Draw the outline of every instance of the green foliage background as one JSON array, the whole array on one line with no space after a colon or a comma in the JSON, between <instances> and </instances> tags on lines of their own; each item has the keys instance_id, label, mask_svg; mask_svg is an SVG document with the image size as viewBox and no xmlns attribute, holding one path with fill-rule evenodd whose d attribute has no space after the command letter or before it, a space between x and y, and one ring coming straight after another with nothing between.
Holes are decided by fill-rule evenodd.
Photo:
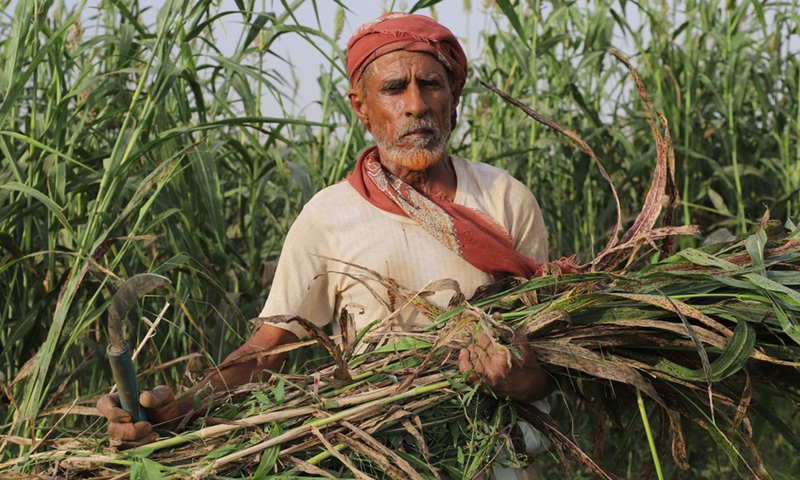
<instances>
[{"instance_id":1,"label":"green foliage background","mask_svg":"<svg viewBox=\"0 0 800 480\"><path fill-rule=\"evenodd\" d=\"M174 282L171 293L146 300L144 314L152 319L167 300L172 304L155 338L136 361L140 372L189 353L202 354L148 375L146 385L189 383L184 374L214 365L248 334L247 319L256 316L268 292L270 270L293 218L315 191L342 178L368 140L349 108L343 64L345 1L330 32L319 17L314 25L299 25L293 12L300 6L326 0L266 2L237 0L235 11L222 10L213 0L168 0L159 8L155 24L144 24L138 0L102 0L96 12L50 0L0 1L0 195L0 422L5 433L31 437L58 436L58 428L87 423L83 416L48 414L54 407L89 405L113 383L105 358L105 317L111 294L122 279L146 271L164 274ZM626 221L634 217L646 193L654 160L654 142L632 80L608 51L616 46L632 59L656 106L668 119L677 155L677 177L683 201L676 213L678 224L699 224L706 234L725 226L734 234L746 233L766 209L780 221L800 216L800 60L799 10L795 0L779 3L748 1L551 2L499 0L480 7L464 2L463 8L486 8L496 27L483 33L486 47L473 62L451 148L455 154L505 167L533 189L545 213L554 257L575 254L585 262L606 243L615 219L610 191L587 156L478 85L480 77L574 131L591 145L619 189ZM331 62L319 78L321 119L313 123L292 112L293 85L274 70L274 42L284 35L315 43ZM245 24L233 54L222 54L216 43L223 20ZM423 6L447 24L447 17L436 1L422 1L407 10ZM274 97L281 110L263 111L263 97ZM5 445L0 458L11 458L26 450ZM139 323L129 332L140 340L148 326ZM700 243L700 238L683 238L683 247ZM86 29L86 17L100 28Z\"/></svg>"}]
</instances>

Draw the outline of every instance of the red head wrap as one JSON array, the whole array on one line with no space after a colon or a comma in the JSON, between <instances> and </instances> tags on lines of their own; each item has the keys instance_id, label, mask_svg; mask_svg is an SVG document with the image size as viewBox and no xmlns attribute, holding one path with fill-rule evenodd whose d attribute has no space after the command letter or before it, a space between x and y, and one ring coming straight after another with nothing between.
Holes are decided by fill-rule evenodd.
<instances>
[{"instance_id":1,"label":"red head wrap","mask_svg":"<svg viewBox=\"0 0 800 480\"><path fill-rule=\"evenodd\" d=\"M467 68L466 56L457 39L451 31L431 18L424 15L390 12L362 25L350 39L347 46L346 65L352 87L356 85L366 67L380 56L399 50L428 53L438 59L453 75L456 82L455 89L456 97L460 94L466 80Z\"/></svg>"}]
</instances>

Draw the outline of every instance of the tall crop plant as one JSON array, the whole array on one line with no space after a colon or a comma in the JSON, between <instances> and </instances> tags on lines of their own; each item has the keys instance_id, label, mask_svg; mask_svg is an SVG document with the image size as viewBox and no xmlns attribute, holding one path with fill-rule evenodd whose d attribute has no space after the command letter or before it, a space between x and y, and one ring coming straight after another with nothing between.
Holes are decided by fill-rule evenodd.
<instances>
[{"instance_id":1,"label":"tall crop plant","mask_svg":"<svg viewBox=\"0 0 800 480\"><path fill-rule=\"evenodd\" d=\"M629 219L641 204L654 155L644 114L636 106L634 88L623 69L608 53L611 47L626 53L638 68L657 108L666 115L676 146L678 184L683 202L677 213L679 223L701 225L706 234L724 226L735 234L748 232L767 206L775 219L797 218L800 213L800 163L798 86L800 43L797 3L683 1L679 2L543 2L539 0L497 1L496 18L499 28L485 35L485 59L474 67L474 74L569 128L592 145L617 186ZM604 243L614 216L609 190L587 158L577 153L576 149L503 105L499 99L480 93L467 100L463 117L470 125L461 152L473 159L496 162L530 185L542 203L553 240L554 256L579 252L586 257ZM695 242L686 238L684 246Z\"/></svg>"},{"instance_id":2,"label":"tall crop plant","mask_svg":"<svg viewBox=\"0 0 800 480\"><path fill-rule=\"evenodd\" d=\"M111 383L105 359L105 313L118 281L141 271L161 272L174 282L165 334L137 360L140 369L193 351L217 360L247 333L245 319L256 315L264 298L272 262L297 211L312 193L335 179L364 142L344 104L339 70L330 70L325 88L332 92L320 124L292 117L286 107L264 112L262 97L290 98L293 88L274 73L272 46L283 35L299 36L318 45L339 65L341 40L293 22L292 13L303 1L279 5L253 1L239 2L236 11L219 11L215 1L166 1L149 25L138 1L100 1L97 10L87 10L85 1L69 11L59 1L18 1L11 17L4 17L0 26L0 250L0 330L2 337L2 422L11 433L39 438L47 434L52 423L39 417L49 408L85 398ZM243 25L234 52L225 54L217 48L220 22L235 20ZM330 141L333 124L345 125L349 142L335 145ZM178 375L161 371L168 383L177 383ZM143 337L143 326L135 327L131 339Z\"/></svg>"}]
</instances>

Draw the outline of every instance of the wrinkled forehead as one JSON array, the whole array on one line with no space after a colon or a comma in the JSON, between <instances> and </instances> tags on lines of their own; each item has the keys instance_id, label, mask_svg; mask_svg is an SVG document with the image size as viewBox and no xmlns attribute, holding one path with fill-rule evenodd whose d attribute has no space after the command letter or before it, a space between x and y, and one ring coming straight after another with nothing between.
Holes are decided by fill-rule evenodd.
<instances>
[{"instance_id":1,"label":"wrinkled forehead","mask_svg":"<svg viewBox=\"0 0 800 480\"><path fill-rule=\"evenodd\" d=\"M399 50L384 55L376 59L365 67L362 77L366 82L367 76L390 79L402 79L409 80L413 78L420 79L431 79L440 78L452 80L452 72L434 56L426 52L413 52Z\"/></svg>"}]
</instances>

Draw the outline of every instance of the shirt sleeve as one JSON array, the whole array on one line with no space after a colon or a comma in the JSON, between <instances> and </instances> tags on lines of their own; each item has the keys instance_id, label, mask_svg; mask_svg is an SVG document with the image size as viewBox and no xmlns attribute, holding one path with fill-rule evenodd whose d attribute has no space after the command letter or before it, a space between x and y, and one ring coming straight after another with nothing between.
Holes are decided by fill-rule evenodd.
<instances>
[{"instance_id":1,"label":"shirt sleeve","mask_svg":"<svg viewBox=\"0 0 800 480\"><path fill-rule=\"evenodd\" d=\"M295 220L286 237L279 260L271 289L260 317L291 315L300 317L311 322L320 327L327 325L333 317L337 295L336 287L328 274L329 267L327 258L336 258L336 253L332 247L330 235L323 227L316 215L306 207ZM296 322L272 324L278 327L291 331L301 338L308 335L306 329Z\"/></svg>"},{"instance_id":2,"label":"shirt sleeve","mask_svg":"<svg viewBox=\"0 0 800 480\"><path fill-rule=\"evenodd\" d=\"M511 177L511 184L506 197L506 210L512 212L511 233L514 243L514 247L517 251L530 257L538 263L546 263L548 259L548 243L546 227L538 202L535 197L525 185Z\"/></svg>"}]
</instances>

